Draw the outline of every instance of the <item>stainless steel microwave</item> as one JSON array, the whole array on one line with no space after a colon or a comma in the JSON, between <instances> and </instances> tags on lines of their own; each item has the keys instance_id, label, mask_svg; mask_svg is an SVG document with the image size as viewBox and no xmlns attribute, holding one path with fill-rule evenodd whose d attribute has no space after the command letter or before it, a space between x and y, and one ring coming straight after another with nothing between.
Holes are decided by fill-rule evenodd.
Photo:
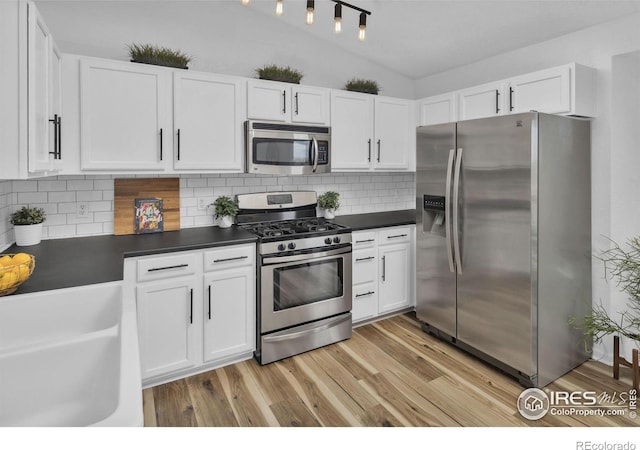
<instances>
[{"instance_id":1,"label":"stainless steel microwave","mask_svg":"<svg viewBox=\"0 0 640 450\"><path fill-rule=\"evenodd\" d=\"M245 121L246 147L246 172L260 174L295 175L304 175L326 173L331 173L331 138L330 127L324 126L300 125L254 121Z\"/></svg>"}]
</instances>

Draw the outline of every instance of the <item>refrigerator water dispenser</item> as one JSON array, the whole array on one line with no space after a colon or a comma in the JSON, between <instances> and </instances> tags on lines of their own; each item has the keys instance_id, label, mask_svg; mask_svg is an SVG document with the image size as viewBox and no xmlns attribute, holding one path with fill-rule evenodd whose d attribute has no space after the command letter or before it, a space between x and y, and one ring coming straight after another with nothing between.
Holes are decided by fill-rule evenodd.
<instances>
[{"instance_id":1,"label":"refrigerator water dispenser","mask_svg":"<svg viewBox=\"0 0 640 450\"><path fill-rule=\"evenodd\" d=\"M445 197L443 196L423 195L423 217L422 224L424 233L429 233L445 237Z\"/></svg>"}]
</instances>

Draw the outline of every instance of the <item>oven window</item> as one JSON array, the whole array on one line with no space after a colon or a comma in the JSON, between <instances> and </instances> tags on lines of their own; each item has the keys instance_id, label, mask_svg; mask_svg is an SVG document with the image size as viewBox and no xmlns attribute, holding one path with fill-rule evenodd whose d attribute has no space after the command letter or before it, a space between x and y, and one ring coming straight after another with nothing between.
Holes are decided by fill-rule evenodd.
<instances>
[{"instance_id":1,"label":"oven window","mask_svg":"<svg viewBox=\"0 0 640 450\"><path fill-rule=\"evenodd\" d=\"M274 311L279 311L299 306L334 298L339 298L343 296L343 258L339 258L331 260L298 264L274 269Z\"/></svg>"},{"instance_id":2,"label":"oven window","mask_svg":"<svg viewBox=\"0 0 640 450\"><path fill-rule=\"evenodd\" d=\"M253 138L253 162L257 164L279 165L292 166L303 166L312 165L312 140L275 139Z\"/></svg>"}]
</instances>

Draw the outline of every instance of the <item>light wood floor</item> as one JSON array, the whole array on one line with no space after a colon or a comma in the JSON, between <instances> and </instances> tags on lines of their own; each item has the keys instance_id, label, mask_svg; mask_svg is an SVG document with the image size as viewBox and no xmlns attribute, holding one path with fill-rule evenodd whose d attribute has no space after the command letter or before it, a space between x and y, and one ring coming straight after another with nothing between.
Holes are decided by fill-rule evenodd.
<instances>
[{"instance_id":1,"label":"light wood floor","mask_svg":"<svg viewBox=\"0 0 640 450\"><path fill-rule=\"evenodd\" d=\"M177 381L147 389L143 393L145 426L274 427L375 427L474 426L639 426L640 420L622 417L547 416L537 421L529 421L521 417L516 408L516 399L523 389L517 382L471 356L424 333L411 314L404 314L354 329L353 337L349 340L264 366L250 360ZM551 390L611 392L628 392L631 386L629 370L622 368L621 381L612 379L610 367L590 360L547 387Z\"/></svg>"}]
</instances>

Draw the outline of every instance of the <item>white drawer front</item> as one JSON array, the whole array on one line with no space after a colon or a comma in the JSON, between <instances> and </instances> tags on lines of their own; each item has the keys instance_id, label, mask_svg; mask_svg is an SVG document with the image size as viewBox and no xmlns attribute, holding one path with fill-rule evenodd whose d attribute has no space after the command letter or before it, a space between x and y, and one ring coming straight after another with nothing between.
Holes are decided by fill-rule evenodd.
<instances>
[{"instance_id":1,"label":"white drawer front","mask_svg":"<svg viewBox=\"0 0 640 450\"><path fill-rule=\"evenodd\" d=\"M395 227L380 229L379 234L379 245L393 244L397 243L408 242L411 240L411 226L403 226L401 227Z\"/></svg>"},{"instance_id":2,"label":"white drawer front","mask_svg":"<svg viewBox=\"0 0 640 450\"><path fill-rule=\"evenodd\" d=\"M196 253L180 253L166 256L156 256L146 259L142 259L137 262L137 280L140 282L194 274L196 271Z\"/></svg>"},{"instance_id":3,"label":"white drawer front","mask_svg":"<svg viewBox=\"0 0 640 450\"><path fill-rule=\"evenodd\" d=\"M377 239L377 235L375 231L359 231L352 233L352 246L354 250L365 248L370 248L375 246Z\"/></svg>"},{"instance_id":4,"label":"white drawer front","mask_svg":"<svg viewBox=\"0 0 640 450\"><path fill-rule=\"evenodd\" d=\"M204 272L242 266L253 265L255 264L255 245L251 244L249 245L243 245L223 247L204 252Z\"/></svg>"},{"instance_id":5,"label":"white drawer front","mask_svg":"<svg viewBox=\"0 0 640 450\"><path fill-rule=\"evenodd\" d=\"M354 287L353 292L352 319L354 323L360 321L377 316L378 308L377 283L369 283Z\"/></svg>"},{"instance_id":6,"label":"white drawer front","mask_svg":"<svg viewBox=\"0 0 640 450\"><path fill-rule=\"evenodd\" d=\"M370 249L357 250L353 252L353 258L352 256L353 265L352 284L357 285L369 282L374 282L377 278L376 274L377 272L377 261L376 263L377 253L375 248L368 248Z\"/></svg>"}]
</instances>

